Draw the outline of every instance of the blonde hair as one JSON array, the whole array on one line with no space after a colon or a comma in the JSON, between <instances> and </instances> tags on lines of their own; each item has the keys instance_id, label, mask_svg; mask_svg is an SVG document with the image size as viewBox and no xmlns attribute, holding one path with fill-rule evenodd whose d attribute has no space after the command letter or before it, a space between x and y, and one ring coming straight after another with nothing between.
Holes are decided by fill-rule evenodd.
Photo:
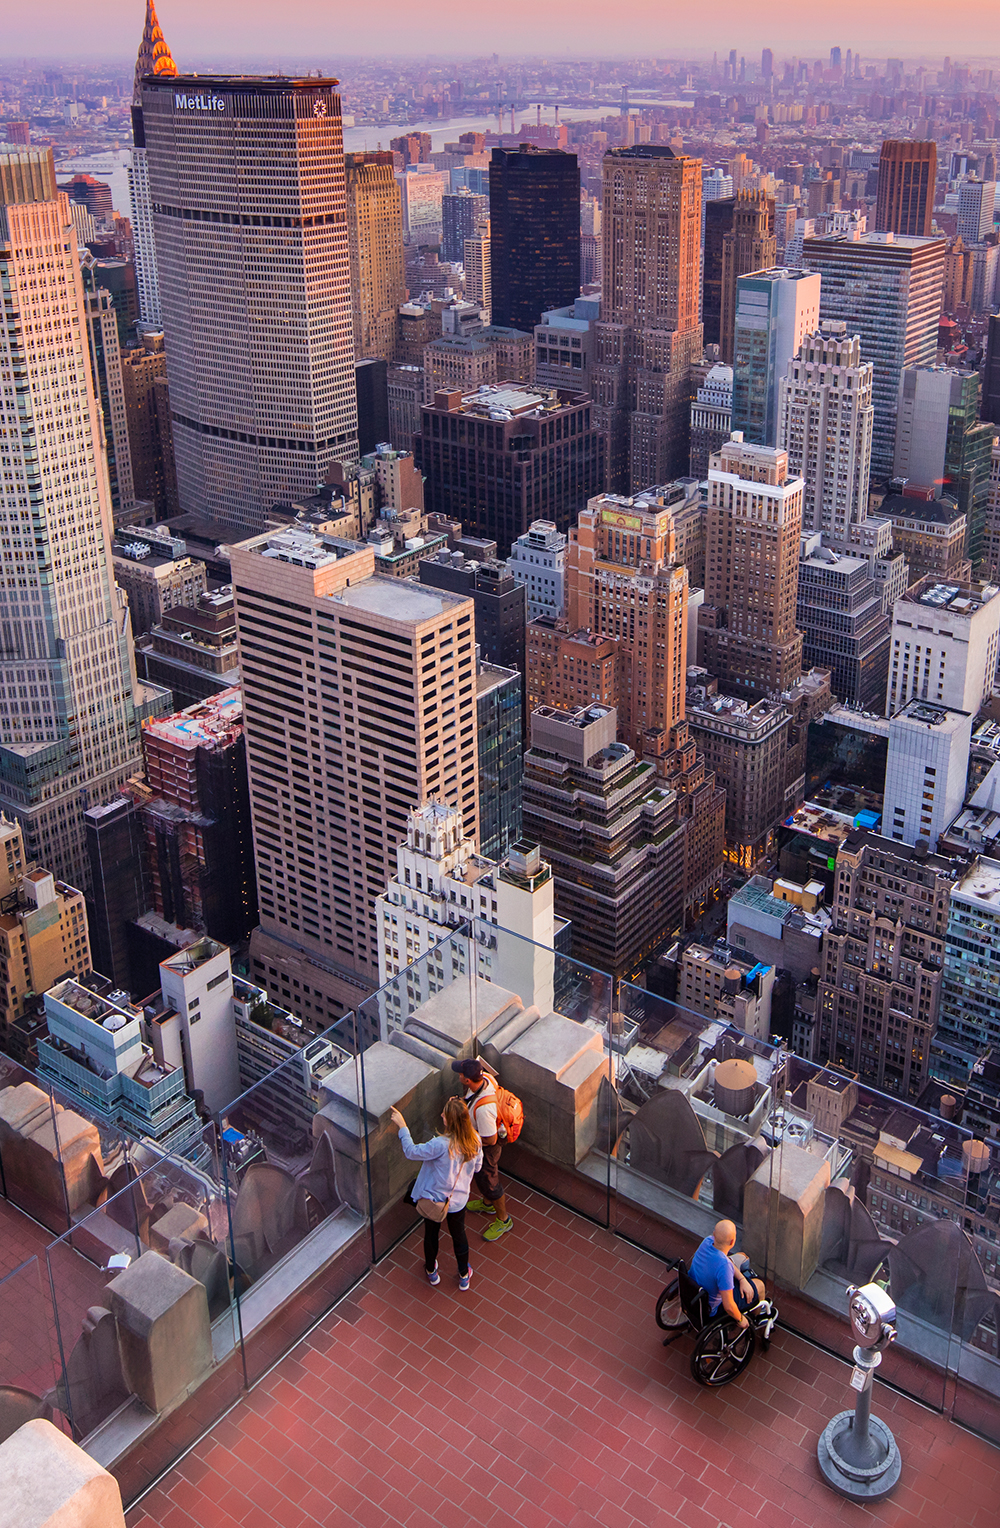
<instances>
[{"instance_id":1,"label":"blonde hair","mask_svg":"<svg viewBox=\"0 0 1000 1528\"><path fill-rule=\"evenodd\" d=\"M449 1138L449 1150L451 1155L460 1155L464 1161L469 1161L477 1155L480 1149L480 1139L474 1127L467 1107L463 1099L453 1096L446 1101L443 1112L446 1134Z\"/></svg>"}]
</instances>

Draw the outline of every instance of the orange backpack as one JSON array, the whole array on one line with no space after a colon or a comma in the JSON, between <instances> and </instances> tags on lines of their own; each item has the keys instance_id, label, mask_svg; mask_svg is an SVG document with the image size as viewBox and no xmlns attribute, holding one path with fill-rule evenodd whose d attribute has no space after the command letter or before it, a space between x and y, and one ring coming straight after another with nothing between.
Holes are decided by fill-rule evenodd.
<instances>
[{"instance_id":1,"label":"orange backpack","mask_svg":"<svg viewBox=\"0 0 1000 1528\"><path fill-rule=\"evenodd\" d=\"M493 1097L488 1093L472 1103L471 1110L474 1120L477 1108L481 1104L495 1101L498 1123L504 1127L507 1142L512 1144L516 1142L523 1128L524 1114L522 1102L517 1096L502 1087L496 1079L491 1078L493 1085Z\"/></svg>"}]
</instances>

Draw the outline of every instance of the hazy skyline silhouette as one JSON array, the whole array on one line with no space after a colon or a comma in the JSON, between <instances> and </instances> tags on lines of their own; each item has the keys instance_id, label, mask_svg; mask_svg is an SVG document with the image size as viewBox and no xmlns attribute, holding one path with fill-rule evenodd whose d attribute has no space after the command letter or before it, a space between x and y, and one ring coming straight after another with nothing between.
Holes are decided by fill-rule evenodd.
<instances>
[{"instance_id":1,"label":"hazy skyline silhouette","mask_svg":"<svg viewBox=\"0 0 1000 1528\"><path fill-rule=\"evenodd\" d=\"M259 65L298 58L320 66L347 57L476 57L498 52L502 58L551 56L555 59L699 57L736 48L739 54L758 61L762 47L770 46L778 59L794 55L821 59L835 44L873 59L895 56L934 62L946 54L963 60L1000 58L1000 15L994 0L974 0L955 12L937 7L920 15L921 7L895 0L874 7L852 0L827 17L762 0L752 7L722 0L708 13L667 11L653 0L636 0L624 8L557 0L509 0L502 10L446 11L438 21L424 9L399 0L382 0L337 14L318 0L301 0L280 10L248 0L163 0L157 7L162 28L181 68L244 65L253 57ZM7 10L0 54L8 63L23 57L60 60L133 56L141 35L144 7L140 0L108 0L100 7L81 7L66 0L41 0Z\"/></svg>"}]
</instances>

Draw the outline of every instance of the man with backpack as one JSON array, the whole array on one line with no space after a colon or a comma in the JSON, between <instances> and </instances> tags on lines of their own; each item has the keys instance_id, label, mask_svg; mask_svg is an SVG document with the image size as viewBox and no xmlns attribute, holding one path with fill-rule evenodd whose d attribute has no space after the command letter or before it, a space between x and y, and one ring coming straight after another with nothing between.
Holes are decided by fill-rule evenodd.
<instances>
[{"instance_id":1,"label":"man with backpack","mask_svg":"<svg viewBox=\"0 0 1000 1528\"><path fill-rule=\"evenodd\" d=\"M513 1221L507 1212L505 1194L500 1184L499 1167L502 1145L508 1134L504 1120L500 1092L494 1077L479 1059L452 1061L452 1070L460 1075L465 1083L465 1102L482 1143L483 1165L472 1181L481 1196L468 1202L469 1211L487 1213L493 1217L482 1234L485 1241L496 1241L513 1227Z\"/></svg>"}]
</instances>

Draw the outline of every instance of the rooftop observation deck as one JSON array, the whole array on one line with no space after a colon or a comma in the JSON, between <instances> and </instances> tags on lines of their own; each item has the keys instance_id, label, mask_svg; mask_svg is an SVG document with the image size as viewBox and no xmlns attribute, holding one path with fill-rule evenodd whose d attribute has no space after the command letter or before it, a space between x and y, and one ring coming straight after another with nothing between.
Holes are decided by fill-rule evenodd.
<instances>
[{"instance_id":1,"label":"rooftop observation deck","mask_svg":"<svg viewBox=\"0 0 1000 1528\"><path fill-rule=\"evenodd\" d=\"M93 1125L43 1081L4 1063L0 1083L1 1384L28 1390L119 1481L131 1528L306 1528L515 1524L520 1528L750 1528L832 1528L839 1524L993 1528L1000 1498L999 1278L1000 1154L960 1128L740 1033L495 928L476 924L453 933L329 1032L345 1057L312 1092L297 1057L265 1076L205 1127L206 1167ZM486 1221L469 1216L474 1283L462 1296L444 1237L438 1289L423 1280L419 1224L403 1197L414 1176L387 1116L395 1103L425 1140L455 1082L448 1060L477 1052L525 1102L525 1134L503 1153L515 1229L494 1245L478 1239ZM782 1312L772 1344L731 1387L706 1392L690 1378L691 1338L664 1349L653 1315L667 1257L688 1256L721 1214L730 1214ZM852 1400L845 1286L875 1277L890 1287L900 1334L880 1368L873 1411L889 1421L904 1458L901 1483L889 1501L863 1508L841 1501L819 1478L815 1444L825 1424ZM150 1277L162 1317L165 1289L178 1288L201 1322L139 1364ZM930 1129L933 1146L919 1171L893 1175L893 1161L917 1150ZM472 977L488 952L495 981ZM111 1254L132 1258L125 1273L107 1267ZM351 1040L380 1036L353 1055Z\"/></svg>"},{"instance_id":2,"label":"rooftop observation deck","mask_svg":"<svg viewBox=\"0 0 1000 1528\"><path fill-rule=\"evenodd\" d=\"M375 1269L127 1514L128 1528L443 1528L514 1524L527 1528L840 1528L850 1524L904 1528L994 1528L1000 1484L1000 1450L884 1386L875 1407L890 1424L904 1457L904 1477L892 1499L867 1509L841 1502L819 1478L815 1440L831 1416L846 1405L849 1365L784 1331L738 1382L721 1392L705 1392L690 1378L688 1340L663 1350L651 1313L663 1282L662 1263L537 1192L516 1188L511 1201L516 1230L494 1246L472 1243L473 1283L468 1295L457 1292L450 1251L441 1253L442 1285L426 1286L417 1232Z\"/></svg>"}]
</instances>

